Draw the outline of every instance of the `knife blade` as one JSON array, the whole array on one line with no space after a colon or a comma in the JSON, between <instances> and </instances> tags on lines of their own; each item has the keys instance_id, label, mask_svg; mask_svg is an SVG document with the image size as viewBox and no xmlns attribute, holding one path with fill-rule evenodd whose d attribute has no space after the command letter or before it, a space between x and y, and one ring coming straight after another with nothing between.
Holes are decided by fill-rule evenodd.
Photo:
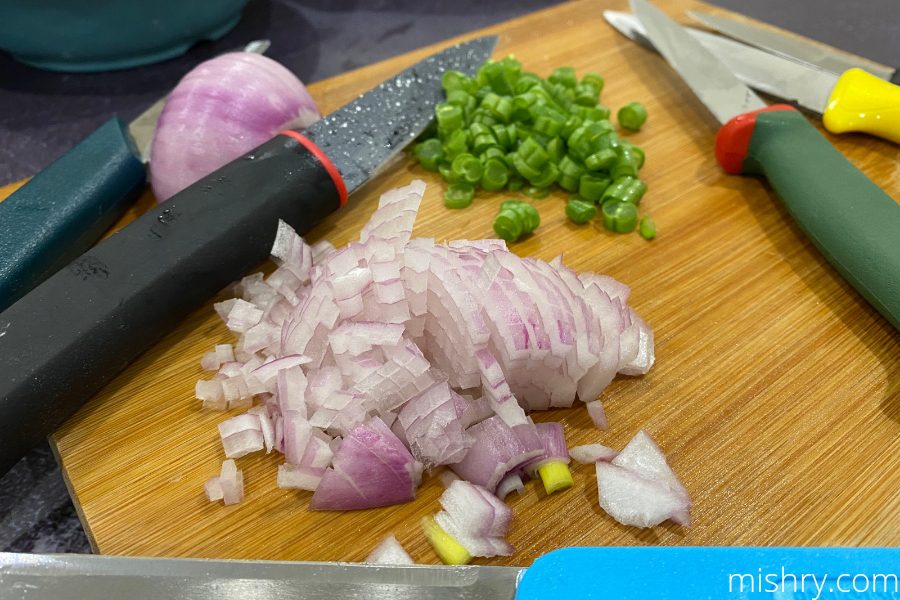
<instances>
[{"instance_id":1,"label":"knife blade","mask_svg":"<svg viewBox=\"0 0 900 600\"><path fill-rule=\"evenodd\" d=\"M45 279L91 247L124 213L145 187L148 150L157 120L165 104L163 96L127 125L116 116L110 119L0 203L0 313ZM239 50L262 53L270 46L268 40L256 40Z\"/></svg>"},{"instance_id":2,"label":"knife blade","mask_svg":"<svg viewBox=\"0 0 900 600\"><path fill-rule=\"evenodd\" d=\"M148 212L71 263L0 314L0 436L0 474L82 405L85 401L189 313L267 257L280 218L302 234L346 203L347 197L431 123L435 105L444 98L440 76L450 68L472 75L491 54L498 38L486 37L459 44L422 60L311 126L303 135L289 129L218 170Z\"/></svg>"},{"instance_id":3,"label":"knife blade","mask_svg":"<svg viewBox=\"0 0 900 600\"><path fill-rule=\"evenodd\" d=\"M224 598L254 598L306 600L330 600L343 597L370 600L546 600L551 599L586 600L608 598L621 600L727 598L842 598L853 592L868 592L866 598L896 598L900 592L897 569L900 548L661 547L581 547L556 550L538 558L528 567L465 566L453 567L423 565L399 566L368 564L119 557L92 555L45 555L0 553L0 596L3 600L113 598L136 600L220 600Z\"/></svg>"},{"instance_id":4,"label":"knife blade","mask_svg":"<svg viewBox=\"0 0 900 600\"><path fill-rule=\"evenodd\" d=\"M788 105L765 106L753 92L737 79L725 65L684 29L646 0L629 0L652 43L723 125L716 137L716 158L726 172L764 175L779 194L786 208L824 256L895 328L900 329L900 244L900 206L847 160L795 109Z\"/></svg>"},{"instance_id":5,"label":"knife blade","mask_svg":"<svg viewBox=\"0 0 900 600\"><path fill-rule=\"evenodd\" d=\"M834 134L855 131L866 132L900 144L900 87L871 76L856 68L840 76L721 36L687 27L687 31L732 71L743 82L759 91L799 105L822 116L825 127ZM634 15L613 11L604 11L604 18L619 31L628 37L653 49L640 22Z\"/></svg>"},{"instance_id":6,"label":"knife blade","mask_svg":"<svg viewBox=\"0 0 900 600\"><path fill-rule=\"evenodd\" d=\"M824 44L808 41L794 34L779 33L775 30L721 16L698 11L686 11L690 17L709 27L735 39L789 59L811 65L838 75L851 68L859 68L865 70L882 79L900 84L897 70L867 59L831 47Z\"/></svg>"}]
</instances>

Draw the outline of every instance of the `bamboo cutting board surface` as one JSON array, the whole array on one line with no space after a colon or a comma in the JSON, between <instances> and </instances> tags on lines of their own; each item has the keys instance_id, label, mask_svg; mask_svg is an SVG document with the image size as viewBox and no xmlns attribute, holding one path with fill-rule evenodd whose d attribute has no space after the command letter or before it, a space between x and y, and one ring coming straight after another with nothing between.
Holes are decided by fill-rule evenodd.
<instances>
[{"instance_id":1,"label":"bamboo cutting board surface","mask_svg":"<svg viewBox=\"0 0 900 600\"><path fill-rule=\"evenodd\" d=\"M629 137L646 150L648 193L641 206L658 221L659 238L648 243L636 235L612 235L595 226L576 227L564 220L563 193L537 202L543 221L537 235L513 247L516 252L549 260L563 251L571 267L610 274L633 287L632 304L656 331L657 364L645 378L618 378L603 395L611 426L605 433L592 428L583 407L538 414L536 420L562 420L570 446L597 441L619 449L642 427L658 440L695 500L691 529L667 524L646 531L618 525L599 508L593 468L574 466L575 488L549 498L534 484L509 501L516 515L509 539L518 550L513 557L476 561L483 564L529 564L537 555L567 545L899 545L900 537L900 337L819 255L791 220L772 191L760 180L725 176L712 158L716 123L662 59L616 34L601 18L602 8L626 10L626 3L583 0L530 15L486 30L501 37L495 58L514 52L528 68L546 76L557 65L601 72L607 81L602 100L614 109L634 99L646 103L651 117L642 131ZM420 518L438 511L439 480L428 476L414 503L367 511L327 513L307 511L310 494L275 487L276 455L254 455L237 460L246 480L245 502L228 508L205 500L202 483L217 472L223 457L215 425L229 415L202 410L192 395L202 353L232 338L209 304L196 312L108 386L51 438L94 549L105 554L307 560L361 560L383 536L393 532L418 562L438 562L419 529ZM350 208L334 215L307 236L341 245L356 237L382 192L417 177L430 182L414 234L442 239L489 237L500 196L482 195L469 210L447 211L441 205L442 184L405 158L352 198ZM899 148L871 137L829 137L858 166L895 198L900 196ZM310 86L325 113L432 51L434 46ZM672 15L697 5L680 0L665 6Z\"/></svg>"}]
</instances>

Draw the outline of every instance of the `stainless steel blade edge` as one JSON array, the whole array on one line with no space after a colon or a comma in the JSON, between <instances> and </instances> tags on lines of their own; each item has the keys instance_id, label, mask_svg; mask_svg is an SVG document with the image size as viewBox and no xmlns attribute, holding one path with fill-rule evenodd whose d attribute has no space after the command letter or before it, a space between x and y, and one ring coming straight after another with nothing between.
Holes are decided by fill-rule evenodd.
<instances>
[{"instance_id":1,"label":"stainless steel blade edge","mask_svg":"<svg viewBox=\"0 0 900 600\"><path fill-rule=\"evenodd\" d=\"M441 77L446 70L458 70L471 76L489 58L499 38L495 36L486 36L462 43L426 58L386 81L315 123L304 132L335 164L341 173L349 194L369 179L399 151L423 132L433 119L435 105L443 100Z\"/></svg>"},{"instance_id":2,"label":"stainless steel blade edge","mask_svg":"<svg viewBox=\"0 0 900 600\"><path fill-rule=\"evenodd\" d=\"M830 93L837 82L838 76L770 53L714 34L686 27L687 32L714 54L745 83L759 91L799 105L820 114L824 111ZM631 14L613 11L604 11L604 16L609 23L626 36L655 50L638 18Z\"/></svg>"},{"instance_id":3,"label":"stainless steel blade edge","mask_svg":"<svg viewBox=\"0 0 900 600\"><path fill-rule=\"evenodd\" d=\"M678 25L656 7L645 0L630 0L632 8L647 32L647 36L657 49L719 121L724 124L735 116L765 107L765 103L734 75L729 68Z\"/></svg>"}]
</instances>

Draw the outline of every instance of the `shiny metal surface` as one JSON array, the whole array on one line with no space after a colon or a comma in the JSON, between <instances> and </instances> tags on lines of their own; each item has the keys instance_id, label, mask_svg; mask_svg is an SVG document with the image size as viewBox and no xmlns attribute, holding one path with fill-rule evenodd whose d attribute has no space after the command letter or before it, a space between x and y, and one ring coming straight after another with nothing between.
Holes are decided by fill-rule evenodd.
<instances>
[{"instance_id":1,"label":"shiny metal surface","mask_svg":"<svg viewBox=\"0 0 900 600\"><path fill-rule=\"evenodd\" d=\"M739 114L765 107L765 103L733 74L729 68L679 25L646 0L630 0L633 11L644 26L648 37L656 48L666 59L719 121L723 124Z\"/></svg>"},{"instance_id":2,"label":"shiny metal surface","mask_svg":"<svg viewBox=\"0 0 900 600\"><path fill-rule=\"evenodd\" d=\"M144 164L150 161L150 146L159 116L165 105L168 93L154 103L129 123L128 129L134 140ZM250 42L242 48L235 49L235 51L241 51L265 54L271 44L269 40L262 39Z\"/></svg>"},{"instance_id":3,"label":"shiny metal surface","mask_svg":"<svg viewBox=\"0 0 900 600\"><path fill-rule=\"evenodd\" d=\"M301 599L310 600L512 600L523 568L467 566L462 567L416 566L406 567L343 563L331 563L144 558L65 554L51 555L0 553L0 600L79 600L109 598L128 600L242 600L258 598L269 600Z\"/></svg>"},{"instance_id":4,"label":"shiny metal surface","mask_svg":"<svg viewBox=\"0 0 900 600\"><path fill-rule=\"evenodd\" d=\"M350 194L387 164L394 155L423 132L433 119L435 105L443 100L444 94L441 85L441 75L448 70L457 70L472 76L490 56L497 42L496 36L487 36L456 45L422 60L315 123L304 132L335 164L340 171Z\"/></svg>"},{"instance_id":5,"label":"shiny metal surface","mask_svg":"<svg viewBox=\"0 0 900 600\"><path fill-rule=\"evenodd\" d=\"M756 90L796 104L820 114L824 111L831 91L837 82L838 75L799 63L748 45L700 30L684 28L718 58L742 81ZM653 49L652 43L647 38L641 22L634 15L613 11L604 11L604 18L620 32L628 37Z\"/></svg>"},{"instance_id":6,"label":"shiny metal surface","mask_svg":"<svg viewBox=\"0 0 900 600\"><path fill-rule=\"evenodd\" d=\"M870 60L798 38L781 34L776 31L720 16L697 11L687 11L689 16L707 26L733 38L777 54L788 59L805 63L838 75L850 68L856 67L861 68L883 79L890 80L895 70Z\"/></svg>"}]
</instances>

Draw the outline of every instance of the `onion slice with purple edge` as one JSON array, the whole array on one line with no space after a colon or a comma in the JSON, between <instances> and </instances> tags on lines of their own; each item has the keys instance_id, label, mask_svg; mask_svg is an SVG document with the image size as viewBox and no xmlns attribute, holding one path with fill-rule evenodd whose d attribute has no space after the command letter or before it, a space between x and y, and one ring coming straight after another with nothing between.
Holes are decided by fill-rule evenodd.
<instances>
[{"instance_id":1,"label":"onion slice with purple edge","mask_svg":"<svg viewBox=\"0 0 900 600\"><path fill-rule=\"evenodd\" d=\"M223 444L229 457L262 450L283 452L287 462L279 467L277 481L281 487L314 491L310 507L317 510L350 510L407 502L414 498L423 467L447 464L460 480L448 481L448 507L432 520L476 556L511 553L497 526L483 530L488 518L459 513L459 485L470 486L464 503L491 507L497 515L509 511L495 495L523 489L522 477L544 464L556 469L557 480L569 459L559 423L535 425L525 411L571 406L577 397L591 403L616 374L644 371L652 364L652 332L627 304L629 288L607 277L574 273L558 259L550 263L509 253L502 240L456 240L444 243L410 237L425 187L419 180L384 194L358 241L337 249L323 241L310 246L285 223L279 224L272 253L277 268L267 277L259 273L247 276L233 287L236 298L217 303L215 309L238 339L233 346L221 344L203 358L204 367L218 372L195 389L205 408L250 408L221 424ZM666 492L685 500L668 478ZM470 490L476 487L488 495L483 504ZM599 402L588 406L598 419ZM218 496L215 482L209 491Z\"/></svg>"},{"instance_id":2,"label":"onion slice with purple edge","mask_svg":"<svg viewBox=\"0 0 900 600\"><path fill-rule=\"evenodd\" d=\"M203 62L186 74L171 92L159 117L151 146L150 180L155 197L162 202L201 178L272 138L282 129L304 129L321 117L318 108L302 82L286 68L270 58L252 52L236 52L225 54Z\"/></svg>"},{"instance_id":3,"label":"onion slice with purple edge","mask_svg":"<svg viewBox=\"0 0 900 600\"><path fill-rule=\"evenodd\" d=\"M380 419L374 418L352 429L344 439L332 460L332 466L325 471L310 503L310 508L314 510L349 510L371 508L407 502L413 499L421 477L421 467L399 440Z\"/></svg>"}]
</instances>

